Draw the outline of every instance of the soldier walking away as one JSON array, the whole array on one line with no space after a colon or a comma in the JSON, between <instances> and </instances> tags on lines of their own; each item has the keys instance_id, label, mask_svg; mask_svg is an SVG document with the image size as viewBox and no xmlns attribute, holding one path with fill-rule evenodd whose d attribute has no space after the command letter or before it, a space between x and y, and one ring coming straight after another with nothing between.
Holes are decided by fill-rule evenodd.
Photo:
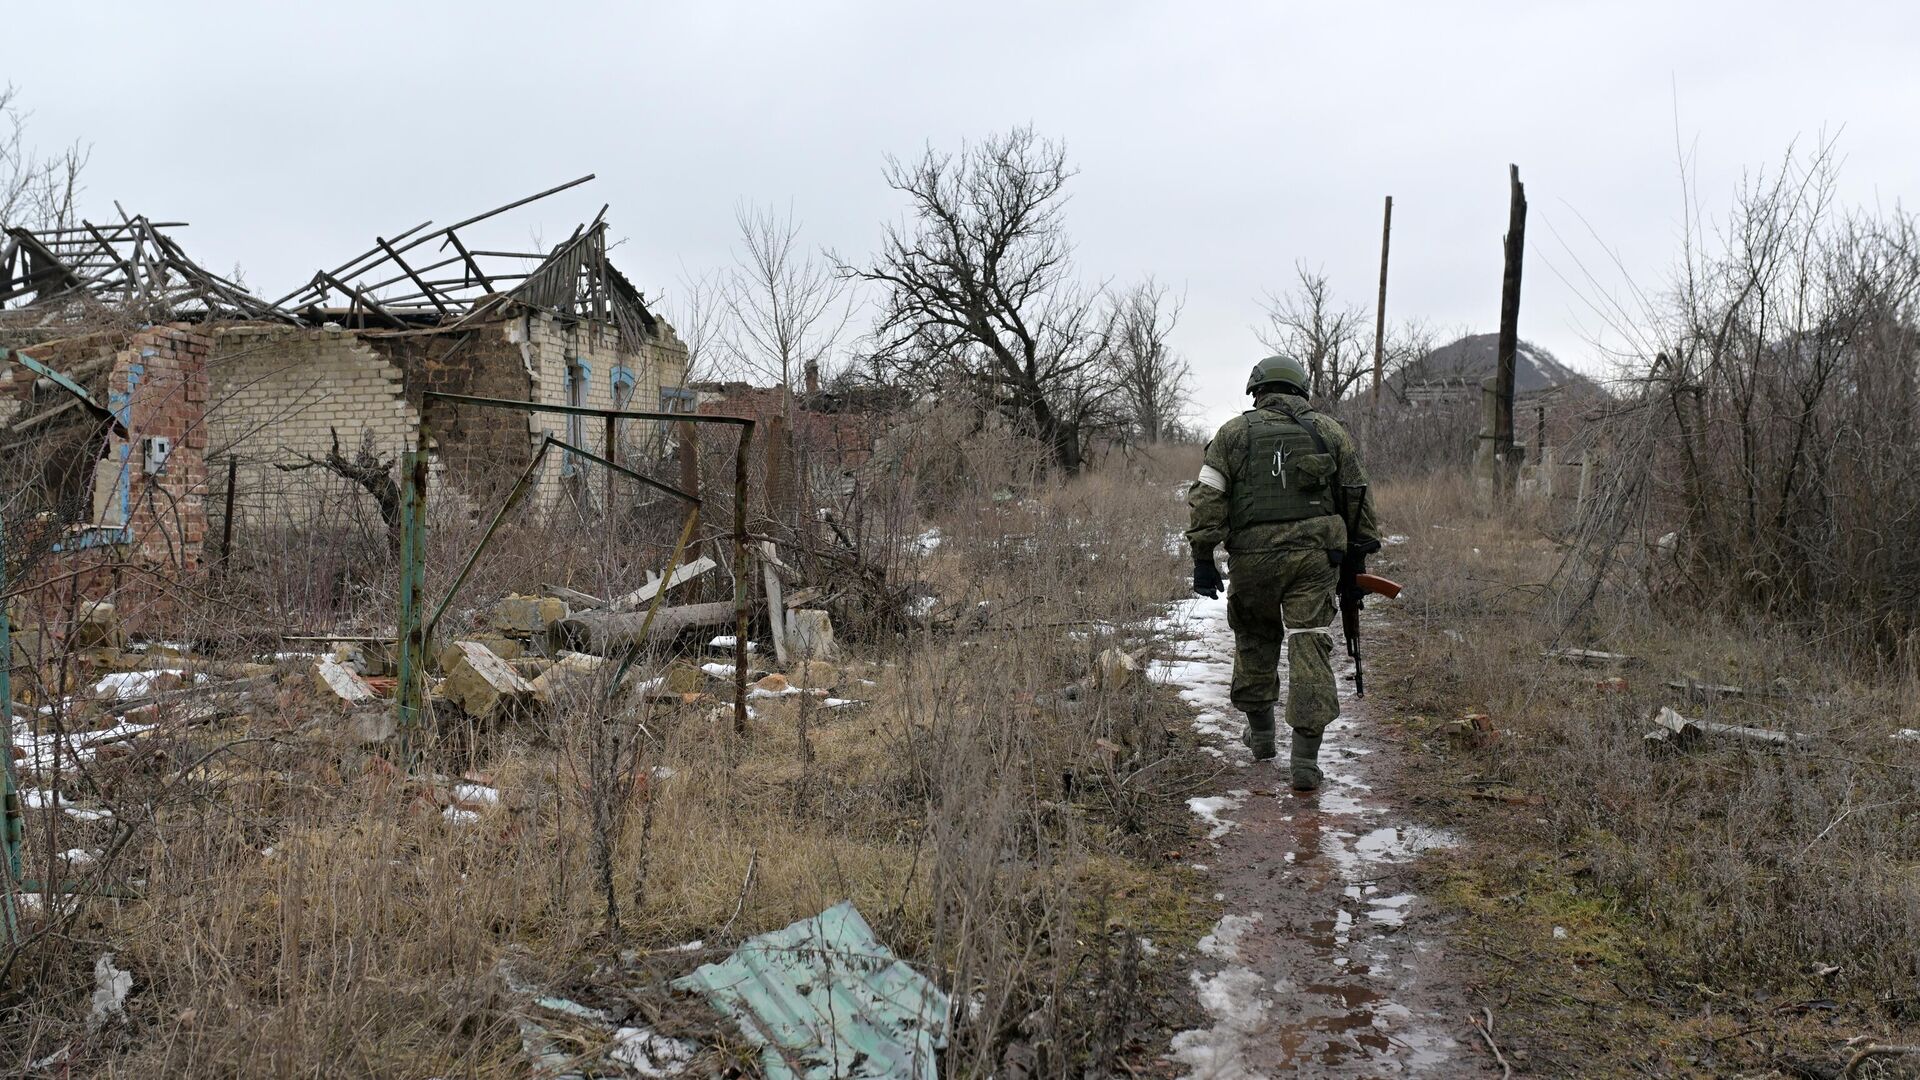
<instances>
[{"instance_id":1,"label":"soldier walking away","mask_svg":"<svg viewBox=\"0 0 1920 1080\"><path fill-rule=\"evenodd\" d=\"M1194 592L1216 598L1225 584L1214 560L1215 548L1224 542L1229 558L1228 620L1237 643L1230 701L1248 717L1242 738L1258 761L1276 757L1275 704L1279 696L1278 663L1283 644L1287 651L1289 678L1284 717L1292 730L1290 773L1294 790L1315 791L1323 780L1316 760L1324 731L1340 711L1331 661L1337 585L1364 569L1364 558L1381 546L1367 479L1351 437L1335 419L1312 410L1306 398L1308 373L1294 361L1274 355L1255 364L1247 385L1255 407L1225 423L1208 445L1203 468L1189 493Z\"/></svg>"}]
</instances>

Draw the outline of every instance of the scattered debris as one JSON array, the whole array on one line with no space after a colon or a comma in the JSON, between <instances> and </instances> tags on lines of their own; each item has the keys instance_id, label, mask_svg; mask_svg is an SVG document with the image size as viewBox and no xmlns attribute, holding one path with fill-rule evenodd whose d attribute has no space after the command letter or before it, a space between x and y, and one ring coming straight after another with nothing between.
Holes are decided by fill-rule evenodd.
<instances>
[{"instance_id":1,"label":"scattered debris","mask_svg":"<svg viewBox=\"0 0 1920 1080\"><path fill-rule=\"evenodd\" d=\"M550 626L567 618L570 613L566 603L553 597L510 594L494 604L487 612L484 620L486 624L510 636L529 638L545 634Z\"/></svg>"},{"instance_id":2,"label":"scattered debris","mask_svg":"<svg viewBox=\"0 0 1920 1080\"><path fill-rule=\"evenodd\" d=\"M792 610L787 615L787 641L792 660L801 661L812 659L831 660L839 654L830 617L826 611L814 609Z\"/></svg>"},{"instance_id":3,"label":"scattered debris","mask_svg":"<svg viewBox=\"0 0 1920 1080\"><path fill-rule=\"evenodd\" d=\"M1579 648L1560 647L1547 650L1542 654L1547 658L1592 667L1620 666L1629 667L1639 665L1640 659L1631 655Z\"/></svg>"},{"instance_id":4,"label":"scattered debris","mask_svg":"<svg viewBox=\"0 0 1920 1080\"><path fill-rule=\"evenodd\" d=\"M728 960L703 966L673 983L675 988L700 993L716 1011L737 1022L745 1038L762 1048L761 1066L770 1080L827 1080L831 1078L916 1078L932 1080L938 1075L936 1051L946 1045L951 1004L948 995L882 945L851 903L843 901L817 916L747 940Z\"/></svg>"},{"instance_id":5,"label":"scattered debris","mask_svg":"<svg viewBox=\"0 0 1920 1080\"><path fill-rule=\"evenodd\" d=\"M321 689L329 693L350 707L364 705L375 701L378 696L371 686L357 673L330 655L316 661L314 667L314 679Z\"/></svg>"},{"instance_id":6,"label":"scattered debris","mask_svg":"<svg viewBox=\"0 0 1920 1080\"><path fill-rule=\"evenodd\" d=\"M1657 727L1645 735L1645 741L1650 745L1681 744L1696 740L1700 737L1730 738L1773 747L1803 745L1812 741L1814 737L1806 733L1793 733L1780 730L1689 719L1670 707L1662 707L1652 720Z\"/></svg>"},{"instance_id":7,"label":"scattered debris","mask_svg":"<svg viewBox=\"0 0 1920 1080\"><path fill-rule=\"evenodd\" d=\"M448 698L471 716L485 720L525 706L534 698L534 688L504 661L481 644L468 640L454 643L461 656L447 670L443 688Z\"/></svg>"},{"instance_id":8,"label":"scattered debris","mask_svg":"<svg viewBox=\"0 0 1920 1080\"><path fill-rule=\"evenodd\" d=\"M1500 733L1488 715L1474 713L1446 723L1443 730L1449 740L1463 746L1479 749L1486 748L1499 740Z\"/></svg>"},{"instance_id":9,"label":"scattered debris","mask_svg":"<svg viewBox=\"0 0 1920 1080\"><path fill-rule=\"evenodd\" d=\"M132 973L113 966L114 953L102 953L96 961L95 970L96 985L92 995L87 1027L89 1032L97 1032L111 1022L125 1019L125 999L132 986Z\"/></svg>"},{"instance_id":10,"label":"scattered debris","mask_svg":"<svg viewBox=\"0 0 1920 1080\"><path fill-rule=\"evenodd\" d=\"M540 588L541 595L564 601L572 611L581 611L601 609L608 607L608 601L577 590L554 584L543 583Z\"/></svg>"},{"instance_id":11,"label":"scattered debris","mask_svg":"<svg viewBox=\"0 0 1920 1080\"><path fill-rule=\"evenodd\" d=\"M542 705L551 707L570 696L576 696L586 691L595 681L601 669L610 661L605 657L579 653L566 653L530 682L533 695Z\"/></svg>"},{"instance_id":12,"label":"scattered debris","mask_svg":"<svg viewBox=\"0 0 1920 1080\"><path fill-rule=\"evenodd\" d=\"M667 641L692 628L726 626L735 623L736 613L732 600L661 608L654 613L649 627L647 611L629 612L585 613L571 616L554 624L548 642L558 651L590 652L600 655L613 655L640 640L643 626L647 628L646 640L650 642Z\"/></svg>"},{"instance_id":13,"label":"scattered debris","mask_svg":"<svg viewBox=\"0 0 1920 1080\"><path fill-rule=\"evenodd\" d=\"M677 567L664 585L657 575L640 588L615 599L606 607L613 612L630 611L650 603L661 591L669 591L716 568L718 564L709 556L702 557Z\"/></svg>"},{"instance_id":14,"label":"scattered debris","mask_svg":"<svg viewBox=\"0 0 1920 1080\"><path fill-rule=\"evenodd\" d=\"M1111 690L1124 689L1140 679L1141 665L1136 657L1116 647L1109 647L1099 655L1096 665L1097 684Z\"/></svg>"}]
</instances>

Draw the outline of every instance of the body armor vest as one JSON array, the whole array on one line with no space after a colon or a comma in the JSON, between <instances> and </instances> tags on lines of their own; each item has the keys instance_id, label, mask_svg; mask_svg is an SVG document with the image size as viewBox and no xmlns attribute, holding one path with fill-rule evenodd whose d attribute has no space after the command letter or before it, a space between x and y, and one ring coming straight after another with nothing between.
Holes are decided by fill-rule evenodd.
<instances>
[{"instance_id":1,"label":"body armor vest","mask_svg":"<svg viewBox=\"0 0 1920 1080\"><path fill-rule=\"evenodd\" d=\"M1232 479L1230 528L1238 530L1257 524L1290 522L1337 514L1334 489L1338 465L1313 422L1311 411L1292 415L1272 409L1256 409L1248 413L1246 449L1239 474Z\"/></svg>"}]
</instances>

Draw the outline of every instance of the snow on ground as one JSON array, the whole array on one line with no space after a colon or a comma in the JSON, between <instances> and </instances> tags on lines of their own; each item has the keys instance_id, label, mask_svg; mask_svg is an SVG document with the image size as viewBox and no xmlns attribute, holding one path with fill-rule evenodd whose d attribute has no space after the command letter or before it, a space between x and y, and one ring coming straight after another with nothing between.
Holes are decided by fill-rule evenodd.
<instances>
[{"instance_id":1,"label":"snow on ground","mask_svg":"<svg viewBox=\"0 0 1920 1080\"><path fill-rule=\"evenodd\" d=\"M1230 701L1233 656L1232 633L1227 624L1227 600L1196 597L1173 603L1167 615L1156 622L1154 629L1174 639L1183 659L1154 661L1147 672L1152 680L1179 687L1179 697L1195 709L1194 727L1202 734L1229 743L1229 750L1209 746L1204 749L1218 757L1235 756L1242 765L1250 763L1250 757L1236 748L1244 721Z\"/></svg>"},{"instance_id":2,"label":"snow on ground","mask_svg":"<svg viewBox=\"0 0 1920 1080\"><path fill-rule=\"evenodd\" d=\"M1194 797L1187 800L1188 807L1210 827L1208 840L1217 840L1236 827L1236 823L1221 817L1221 813L1239 808L1250 795L1250 791L1236 788L1225 795L1208 797Z\"/></svg>"},{"instance_id":3,"label":"snow on ground","mask_svg":"<svg viewBox=\"0 0 1920 1080\"><path fill-rule=\"evenodd\" d=\"M1417 898L1410 894L1386 895L1373 883L1384 865L1407 862L1430 848L1451 846L1458 841L1445 831L1389 820L1385 808L1370 803L1371 787L1341 765L1372 751L1340 738L1344 758L1322 756L1328 784L1315 798L1317 811L1327 819L1318 845L1345 884L1331 913L1333 968L1349 968L1354 954L1369 956L1382 946L1377 936L1400 930ZM1262 923L1261 914L1227 912L1197 947L1218 969L1193 971L1189 977L1209 1024L1174 1036L1169 1057L1186 1068L1189 1080L1251 1080L1265 1076L1249 1060L1249 1049L1267 1045L1283 1004L1301 991L1282 980L1273 984L1242 961L1241 942ZM1194 728L1218 744L1209 751L1240 769L1252 765L1251 755L1238 740L1244 720L1229 700L1234 646L1224 599L1193 598L1175 603L1156 625L1176 658L1153 662L1149 677L1177 688L1180 697L1195 710ZM1391 1024L1410 1065L1420 1065L1432 1048L1453 1045L1444 1033L1434 1036L1411 1024L1411 1013L1389 1000L1370 1007L1375 1028ZM1188 799L1189 808L1208 826L1210 841L1217 842L1238 826L1229 815L1247 802L1250 791L1232 788L1227 794ZM1351 730L1352 720L1341 716L1328 730L1336 736ZM1283 861L1292 865L1295 853L1286 851ZM1351 687L1341 681L1343 701Z\"/></svg>"},{"instance_id":4,"label":"snow on ground","mask_svg":"<svg viewBox=\"0 0 1920 1080\"><path fill-rule=\"evenodd\" d=\"M1214 1022L1211 1027L1182 1032L1173 1037L1171 1059L1188 1066L1194 1080L1265 1080L1246 1064L1246 1047L1265 1033L1273 1005L1263 978L1242 964L1239 944L1250 929L1262 919L1259 912L1248 915L1227 914L1198 944L1199 951L1223 963L1220 971L1209 976L1195 970L1189 977L1201 1006Z\"/></svg>"},{"instance_id":5,"label":"snow on ground","mask_svg":"<svg viewBox=\"0 0 1920 1080\"><path fill-rule=\"evenodd\" d=\"M208 676L202 673L194 673L190 676L184 669L156 669L148 670L108 673L93 686L94 697L111 700L123 700L148 696L153 692L155 685L165 677L188 683L208 682Z\"/></svg>"}]
</instances>

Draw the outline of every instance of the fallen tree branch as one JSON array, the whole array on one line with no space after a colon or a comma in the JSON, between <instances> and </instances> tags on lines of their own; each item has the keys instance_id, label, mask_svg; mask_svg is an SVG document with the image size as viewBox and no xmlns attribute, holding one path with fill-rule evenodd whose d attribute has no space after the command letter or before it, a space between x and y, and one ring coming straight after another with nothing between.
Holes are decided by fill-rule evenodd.
<instances>
[{"instance_id":1,"label":"fallen tree branch","mask_svg":"<svg viewBox=\"0 0 1920 1080\"><path fill-rule=\"evenodd\" d=\"M1469 1017L1470 1021L1502 1069L1503 1080L1511 1080L1513 1073L1512 1067L1507 1061L1493 1038L1494 1020L1490 1009L1483 1006L1484 1024L1480 1018Z\"/></svg>"}]
</instances>

